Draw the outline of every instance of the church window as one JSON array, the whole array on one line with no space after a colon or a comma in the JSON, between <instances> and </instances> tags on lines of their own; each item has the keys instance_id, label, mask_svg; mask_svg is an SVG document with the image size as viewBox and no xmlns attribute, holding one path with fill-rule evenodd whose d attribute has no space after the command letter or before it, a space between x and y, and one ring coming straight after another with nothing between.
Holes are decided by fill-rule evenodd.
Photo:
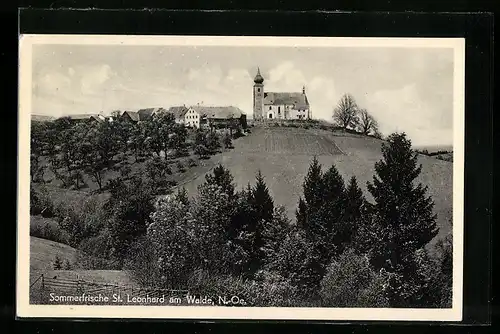
<instances>
[{"instance_id":1,"label":"church window","mask_svg":"<svg viewBox=\"0 0 500 334\"><path fill-rule=\"evenodd\" d=\"M258 88L257 91L260 92L260 88Z\"/></svg>"},{"instance_id":2,"label":"church window","mask_svg":"<svg viewBox=\"0 0 500 334\"><path fill-rule=\"evenodd\" d=\"M272 110L272 108L273 107L269 106L269 110Z\"/></svg>"}]
</instances>

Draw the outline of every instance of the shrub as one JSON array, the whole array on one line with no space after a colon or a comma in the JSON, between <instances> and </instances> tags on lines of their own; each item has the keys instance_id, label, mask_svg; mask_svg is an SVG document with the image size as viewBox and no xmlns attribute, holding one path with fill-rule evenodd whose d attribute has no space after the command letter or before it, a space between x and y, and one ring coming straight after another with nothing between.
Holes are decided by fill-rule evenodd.
<instances>
[{"instance_id":1,"label":"shrub","mask_svg":"<svg viewBox=\"0 0 500 334\"><path fill-rule=\"evenodd\" d=\"M324 306L333 307L381 307L389 305L383 288L384 278L376 274L370 265L368 258L362 255L355 254L353 250L347 250L336 260L330 264L324 277L321 282L321 288L320 293Z\"/></svg>"},{"instance_id":2,"label":"shrub","mask_svg":"<svg viewBox=\"0 0 500 334\"><path fill-rule=\"evenodd\" d=\"M193 158L189 158L187 162L189 167L193 167L198 165L197 164L196 162Z\"/></svg>"},{"instance_id":3,"label":"shrub","mask_svg":"<svg viewBox=\"0 0 500 334\"><path fill-rule=\"evenodd\" d=\"M62 261L59 256L58 257L56 254L55 259L53 263L53 269L56 270L61 270L62 268Z\"/></svg>"},{"instance_id":4,"label":"shrub","mask_svg":"<svg viewBox=\"0 0 500 334\"><path fill-rule=\"evenodd\" d=\"M199 156L200 159L203 159L207 157L208 155L208 150L205 146L200 144L201 145L197 145L195 149L195 154Z\"/></svg>"},{"instance_id":5,"label":"shrub","mask_svg":"<svg viewBox=\"0 0 500 334\"><path fill-rule=\"evenodd\" d=\"M140 236L136 241L132 243L125 257L123 268L126 271L130 272L132 277L137 283L143 287L159 286L163 285L161 279L157 264L157 260L153 246L148 238L144 236Z\"/></svg>"},{"instance_id":6,"label":"shrub","mask_svg":"<svg viewBox=\"0 0 500 334\"><path fill-rule=\"evenodd\" d=\"M66 204L61 204L57 209L57 215L59 219L59 227L68 234L68 244L73 247L77 248L82 240L95 236L99 233L106 224L109 219L109 216L105 209L103 202L96 197L88 197L83 200L81 205L77 206Z\"/></svg>"},{"instance_id":7,"label":"shrub","mask_svg":"<svg viewBox=\"0 0 500 334\"><path fill-rule=\"evenodd\" d=\"M70 263L68 259L65 259L63 262L62 269L65 270L71 270L73 268L71 263Z\"/></svg>"},{"instance_id":8,"label":"shrub","mask_svg":"<svg viewBox=\"0 0 500 334\"><path fill-rule=\"evenodd\" d=\"M181 162L183 161L178 161L176 165L177 168L179 172L183 173L183 171L184 173L186 169L183 163Z\"/></svg>"},{"instance_id":9,"label":"shrub","mask_svg":"<svg viewBox=\"0 0 500 334\"><path fill-rule=\"evenodd\" d=\"M124 178L127 178L130 174L132 170L130 166L131 165L125 164L119 169L120 171L120 176Z\"/></svg>"},{"instance_id":10,"label":"shrub","mask_svg":"<svg viewBox=\"0 0 500 334\"><path fill-rule=\"evenodd\" d=\"M41 214L44 218L49 218L54 216L54 205L46 188L41 186L37 191L31 184L30 189L30 215L36 215Z\"/></svg>"},{"instance_id":11,"label":"shrub","mask_svg":"<svg viewBox=\"0 0 500 334\"><path fill-rule=\"evenodd\" d=\"M30 222L30 236L32 236L61 243L67 244L69 239L68 234L58 226L57 222L53 221L48 221L41 219L33 219L36 217L31 217Z\"/></svg>"}]
</instances>

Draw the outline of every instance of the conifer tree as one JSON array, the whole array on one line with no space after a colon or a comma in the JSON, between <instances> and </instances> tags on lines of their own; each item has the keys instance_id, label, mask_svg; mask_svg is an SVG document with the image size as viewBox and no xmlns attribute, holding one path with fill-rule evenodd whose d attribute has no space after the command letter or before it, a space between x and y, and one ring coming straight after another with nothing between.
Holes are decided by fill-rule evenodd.
<instances>
[{"instance_id":1,"label":"conifer tree","mask_svg":"<svg viewBox=\"0 0 500 334\"><path fill-rule=\"evenodd\" d=\"M212 185L216 185L221 187L223 192L227 194L232 198L235 190L233 182L233 177L230 172L230 171L220 164L214 168L214 169L212 174L207 174L205 178L206 178L206 183Z\"/></svg>"},{"instance_id":2,"label":"conifer tree","mask_svg":"<svg viewBox=\"0 0 500 334\"><path fill-rule=\"evenodd\" d=\"M303 184L304 199L308 207L313 210L319 208L323 202L322 193L322 172L321 167L315 155L309 167L309 168Z\"/></svg>"},{"instance_id":3,"label":"conifer tree","mask_svg":"<svg viewBox=\"0 0 500 334\"><path fill-rule=\"evenodd\" d=\"M373 243L372 254L372 264L377 268L383 268L392 273L396 274L394 282L393 291L397 291L391 298L391 306L407 306L418 293L420 279L417 274L419 264L416 257L417 251L422 250L437 234L436 216L433 212L433 204L432 198L426 195L427 187L415 182L421 171L421 166L417 165L417 155L411 148L411 141L407 138L405 133L394 133L388 137L387 143L382 145L383 158L375 164L376 174L373 178L373 183L367 182L368 189L375 199L374 209L375 213L373 229L377 242Z\"/></svg>"},{"instance_id":4,"label":"conifer tree","mask_svg":"<svg viewBox=\"0 0 500 334\"><path fill-rule=\"evenodd\" d=\"M252 205L255 212L257 220L263 220L268 221L272 220L274 209L274 203L261 172L259 169L256 178L256 183L252 190Z\"/></svg>"},{"instance_id":5,"label":"conifer tree","mask_svg":"<svg viewBox=\"0 0 500 334\"><path fill-rule=\"evenodd\" d=\"M365 210L366 201L361 190L358 185L356 177L352 176L345 191L346 202L344 210L344 223L343 228L340 232L343 244L340 251L341 252L349 245L354 242L354 238L361 223L363 214L369 214Z\"/></svg>"}]
</instances>

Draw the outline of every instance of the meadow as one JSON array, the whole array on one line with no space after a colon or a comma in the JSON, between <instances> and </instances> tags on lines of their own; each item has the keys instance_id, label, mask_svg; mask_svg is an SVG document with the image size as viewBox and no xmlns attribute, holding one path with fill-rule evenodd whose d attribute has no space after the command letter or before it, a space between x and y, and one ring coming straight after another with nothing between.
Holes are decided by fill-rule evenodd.
<instances>
[{"instance_id":1,"label":"meadow","mask_svg":"<svg viewBox=\"0 0 500 334\"><path fill-rule=\"evenodd\" d=\"M325 170L334 163L346 182L352 176L356 176L359 184L368 200L373 200L366 187L366 181L372 181L375 163L381 159L381 145L384 141L371 137L333 132L325 130L281 127L277 128L264 128L254 127L250 135L234 142L234 149L212 157L215 163L220 162L231 171L238 189L254 183L257 171L261 170L276 204L285 206L289 218L295 221L295 212L299 198L302 194L302 184L312 158L316 155ZM452 206L453 163L422 155L419 155L419 161L422 165L422 172L417 180L428 186L428 194L432 196L435 203L435 211L440 232L437 238L444 236L451 230ZM184 184L189 194L194 195L199 185L205 180L202 176Z\"/></svg>"}]
</instances>

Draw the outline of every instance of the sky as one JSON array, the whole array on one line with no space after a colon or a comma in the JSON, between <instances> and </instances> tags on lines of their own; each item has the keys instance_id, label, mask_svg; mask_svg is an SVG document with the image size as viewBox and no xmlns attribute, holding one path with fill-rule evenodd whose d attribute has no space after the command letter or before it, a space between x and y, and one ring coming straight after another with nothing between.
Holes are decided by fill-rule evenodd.
<instances>
[{"instance_id":1,"label":"sky","mask_svg":"<svg viewBox=\"0 0 500 334\"><path fill-rule=\"evenodd\" d=\"M221 106L237 106L251 118L253 80L258 66L264 79L264 90L278 92L299 92L305 86L313 118L331 121L334 108L343 94L350 93L360 107L367 109L378 121L382 134L386 135L395 131L406 132L414 145L451 145L453 141L453 48L390 48L322 47L204 46L70 45L33 45L32 114L58 116L102 112L109 115L113 110L131 110L143 108L199 104Z\"/></svg>"}]
</instances>

